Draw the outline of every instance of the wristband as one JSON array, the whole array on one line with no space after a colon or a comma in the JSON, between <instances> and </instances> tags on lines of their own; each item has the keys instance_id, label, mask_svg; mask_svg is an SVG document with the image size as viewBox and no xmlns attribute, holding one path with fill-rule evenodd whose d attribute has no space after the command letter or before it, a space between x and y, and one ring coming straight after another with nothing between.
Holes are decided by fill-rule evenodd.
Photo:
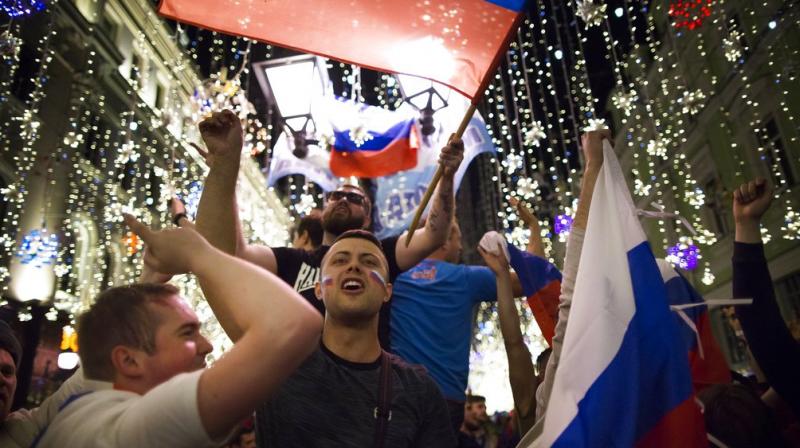
<instances>
[{"instance_id":1,"label":"wristband","mask_svg":"<svg viewBox=\"0 0 800 448\"><path fill-rule=\"evenodd\" d=\"M189 219L188 215L185 213L179 213L173 216L172 223L173 221L174 225L180 227L180 220L183 218Z\"/></svg>"}]
</instances>

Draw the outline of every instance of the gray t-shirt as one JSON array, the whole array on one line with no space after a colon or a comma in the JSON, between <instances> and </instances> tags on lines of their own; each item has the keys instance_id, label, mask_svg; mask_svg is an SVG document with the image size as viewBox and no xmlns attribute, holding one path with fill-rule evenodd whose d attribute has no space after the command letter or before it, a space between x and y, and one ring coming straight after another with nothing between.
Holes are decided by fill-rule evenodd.
<instances>
[{"instance_id":1,"label":"gray t-shirt","mask_svg":"<svg viewBox=\"0 0 800 448\"><path fill-rule=\"evenodd\" d=\"M256 419L257 443L259 447L340 447L367 448L373 446L377 421L373 414L377 401L381 365L380 358L372 363L353 363L340 358L321 345L257 412ZM391 419L388 424L384 446L388 448L399 447L455 447L456 440L451 428L447 406L441 392L422 367L407 364L398 357L390 355L392 371Z\"/></svg>"}]
</instances>

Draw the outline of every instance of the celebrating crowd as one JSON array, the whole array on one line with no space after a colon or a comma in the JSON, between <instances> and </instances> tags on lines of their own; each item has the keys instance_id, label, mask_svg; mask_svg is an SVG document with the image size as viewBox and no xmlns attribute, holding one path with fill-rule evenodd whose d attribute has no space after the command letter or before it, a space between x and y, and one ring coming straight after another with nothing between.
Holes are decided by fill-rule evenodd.
<instances>
[{"instance_id":1,"label":"celebrating crowd","mask_svg":"<svg viewBox=\"0 0 800 448\"><path fill-rule=\"evenodd\" d=\"M174 228L154 230L126 214L124 223L146 243L142 283L106 289L78 321L81 368L37 409L10 411L22 349L7 325L0 325L0 447L164 447L251 446L253 431L258 447L480 447L513 446L541 425L562 353L579 266L599 261L581 258L583 240L589 226L593 192L604 162L603 141L611 138L607 131L589 131L583 138L584 169L580 195L563 262L550 348L534 361L521 331L516 298L524 295L521 274L511 269L503 238L486 236L478 248L487 266L459 265L462 247L459 223L455 220L454 175L462 160L463 142L454 136L441 151L443 173L425 222L406 246L405 234L379 241L369 230L372 202L359 186L345 184L328 194L323 212L300 219L291 248L247 244L240 227L236 194L242 143L242 125L232 112L215 113L200 124L209 166L195 224L177 210ZM744 447L781 446L792 443L800 413L800 349L781 319L766 263L759 225L773 195L764 179L756 179L737 188L732 201L736 229L733 263L733 295L753 299L753 304L735 308L751 350L768 383L766 392L747 382L716 384L699 391L710 446ZM484 398L466 393L474 307L479 301L496 301L507 355L514 409L500 427L489 427ZM204 363L213 346L200 333L200 321L169 281L170 275L194 273L214 314L235 345L210 367ZM543 257L538 221L522 201L512 203L532 233L526 256ZM615 214L615 210L594 210L595 214Z\"/></svg>"}]
</instances>

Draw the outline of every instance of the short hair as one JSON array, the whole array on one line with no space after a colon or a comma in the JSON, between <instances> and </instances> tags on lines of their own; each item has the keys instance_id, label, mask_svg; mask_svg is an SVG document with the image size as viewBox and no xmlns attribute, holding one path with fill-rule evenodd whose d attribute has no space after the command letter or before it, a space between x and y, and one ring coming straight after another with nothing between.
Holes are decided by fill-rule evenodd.
<instances>
[{"instance_id":1,"label":"short hair","mask_svg":"<svg viewBox=\"0 0 800 448\"><path fill-rule=\"evenodd\" d=\"M476 403L485 403L486 399L484 396L478 395L473 395L471 394L466 396L466 404L469 405Z\"/></svg>"},{"instance_id":2,"label":"short hair","mask_svg":"<svg viewBox=\"0 0 800 448\"><path fill-rule=\"evenodd\" d=\"M719 384L707 388L698 393L698 397L704 406L704 419L707 432L730 447L783 446L775 418L771 410L752 389L739 384Z\"/></svg>"},{"instance_id":3,"label":"short hair","mask_svg":"<svg viewBox=\"0 0 800 448\"><path fill-rule=\"evenodd\" d=\"M301 218L298 223L293 232L295 236L299 236L304 232L308 233L311 242L314 247L319 247L322 243L324 232L322 224L322 219L319 213L312 212Z\"/></svg>"},{"instance_id":4,"label":"short hair","mask_svg":"<svg viewBox=\"0 0 800 448\"><path fill-rule=\"evenodd\" d=\"M19 369L22 353L22 348L20 343L11 327L4 321L0 319L0 349L6 350L10 354L14 361L16 369Z\"/></svg>"},{"instance_id":5,"label":"short hair","mask_svg":"<svg viewBox=\"0 0 800 448\"><path fill-rule=\"evenodd\" d=\"M342 240L354 238L360 239L368 241L374 245L380 250L382 258L386 266L387 270L389 269L388 265L388 261L383 251L383 247L379 239L371 232L361 229L354 229L346 231L338 236L331 245L331 247ZM330 251L328 251L323 258L322 263L323 267Z\"/></svg>"},{"instance_id":6,"label":"short hair","mask_svg":"<svg viewBox=\"0 0 800 448\"><path fill-rule=\"evenodd\" d=\"M155 352L155 333L161 323L161 317L149 304L166 304L167 298L178 294L178 288L168 284L145 283L110 288L100 294L89 310L79 317L77 327L79 354L84 371L87 378L109 381L114 381L115 371L111 357L112 350L120 345L142 350L150 354Z\"/></svg>"}]
</instances>

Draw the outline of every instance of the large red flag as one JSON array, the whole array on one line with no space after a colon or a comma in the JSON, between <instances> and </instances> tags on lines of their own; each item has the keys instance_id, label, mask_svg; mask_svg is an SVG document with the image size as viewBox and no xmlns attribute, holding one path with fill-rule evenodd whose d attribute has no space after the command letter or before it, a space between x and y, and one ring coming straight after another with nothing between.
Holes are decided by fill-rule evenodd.
<instances>
[{"instance_id":1,"label":"large red flag","mask_svg":"<svg viewBox=\"0 0 800 448\"><path fill-rule=\"evenodd\" d=\"M420 76L443 83L471 98L478 96L503 53L521 18L525 0L430 0L408 1L386 0L162 0L158 12L169 18L200 27L247 37L300 51L312 53L380 71Z\"/></svg>"}]
</instances>

